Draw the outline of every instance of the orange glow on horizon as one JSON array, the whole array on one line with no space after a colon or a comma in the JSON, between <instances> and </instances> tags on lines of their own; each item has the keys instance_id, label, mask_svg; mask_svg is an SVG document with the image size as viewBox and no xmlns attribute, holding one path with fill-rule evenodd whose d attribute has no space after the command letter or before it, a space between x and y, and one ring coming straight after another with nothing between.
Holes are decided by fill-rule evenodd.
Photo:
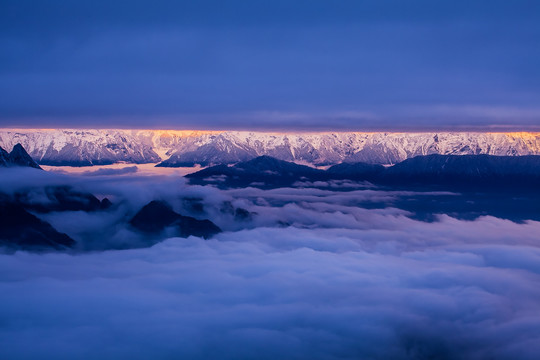
<instances>
[{"instance_id":1,"label":"orange glow on horizon","mask_svg":"<svg viewBox=\"0 0 540 360\"><path fill-rule=\"evenodd\" d=\"M234 130L229 129L219 130L187 129L180 130L176 129L139 129L117 128L0 128L0 131L19 132L23 133L38 132L69 131L77 132L78 131L111 131L141 133L152 133L164 138L176 136L185 137L195 137L203 135L227 133L254 133L274 135L308 134L311 135L336 134L343 134L347 133L354 134L377 134L381 133L396 134L420 134L443 133L460 133L483 134L504 134L517 137L530 136L536 136L540 135L540 131L487 131L476 130L472 131L456 130L445 130L429 131L425 130L413 131L384 130L376 131L340 130L331 131L325 130L312 130L307 131L299 130L281 131L269 130Z\"/></svg>"}]
</instances>

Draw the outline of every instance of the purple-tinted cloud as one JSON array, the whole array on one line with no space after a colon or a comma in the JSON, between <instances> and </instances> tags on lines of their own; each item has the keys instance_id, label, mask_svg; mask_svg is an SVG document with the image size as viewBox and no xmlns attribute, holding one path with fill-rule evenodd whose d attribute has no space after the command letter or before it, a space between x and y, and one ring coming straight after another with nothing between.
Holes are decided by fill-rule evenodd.
<instances>
[{"instance_id":1,"label":"purple-tinted cloud","mask_svg":"<svg viewBox=\"0 0 540 360\"><path fill-rule=\"evenodd\" d=\"M172 238L146 249L37 254L22 252L0 256L0 359L34 359L46 357L58 359L163 359L178 358L201 359L388 359L535 359L540 351L540 249L538 238L540 221L517 223L488 216L467 222L442 214L432 223L412 220L407 212L396 208L364 209L357 202L391 202L402 197L452 196L456 194L369 190L335 191L307 188L217 190L211 187L189 186L179 175L159 176L113 173L69 176L30 169L6 169L0 179L0 187L5 193L33 189L37 203L41 186L65 185L112 197L115 206L104 212L64 212L39 215L78 241L81 250L127 245L142 246L146 240L126 226L126 220L151 199L167 200L178 211L186 214L185 199L196 199L204 205L204 213L226 231L210 240ZM235 222L231 213L221 211L226 204L253 212L253 218Z\"/></svg>"},{"instance_id":2,"label":"purple-tinted cloud","mask_svg":"<svg viewBox=\"0 0 540 360\"><path fill-rule=\"evenodd\" d=\"M534 359L540 349L538 345L540 281L539 270L540 254L538 247L519 244L534 240L534 232L520 225L492 219L493 225L511 235L517 244L496 245L500 236L493 232L484 233L485 224L481 222L418 225L423 232L393 231L374 233L368 230L259 229L221 235L214 240L191 239L172 239L148 249L108 252L74 256L53 254L35 255L20 253L10 256L3 255L0 263L1 315L3 320L0 353L4 358L37 358L45 353L55 358L178 358L268 359L283 358L311 359L372 358L418 359L427 358L463 358ZM405 246L410 242L415 250L403 251L387 244L393 243ZM425 245L413 238L419 235L425 237ZM439 237L436 245L429 242L431 236ZM530 225L538 231L538 222ZM469 230L465 236L462 225Z\"/></svg>"}]
</instances>

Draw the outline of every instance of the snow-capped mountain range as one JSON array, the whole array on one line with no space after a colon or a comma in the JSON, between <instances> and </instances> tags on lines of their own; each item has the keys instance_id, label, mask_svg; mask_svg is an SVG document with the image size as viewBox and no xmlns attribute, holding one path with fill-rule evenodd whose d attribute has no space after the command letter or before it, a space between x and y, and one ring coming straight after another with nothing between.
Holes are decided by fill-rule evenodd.
<instances>
[{"instance_id":1,"label":"snow-capped mountain range","mask_svg":"<svg viewBox=\"0 0 540 360\"><path fill-rule=\"evenodd\" d=\"M131 163L157 163L161 166L191 166L195 164L207 165L245 161L265 154L283 160L314 165L329 165L344 162L364 162L378 164L393 164L418 155L438 154L449 155L483 154L498 155L540 155L540 133L483 133L447 132L433 133L351 132L319 133L285 133L226 131L127 130L17 129L1 129L0 134L0 146L9 151L19 142L39 164L84 166L122 162Z\"/></svg>"}]
</instances>

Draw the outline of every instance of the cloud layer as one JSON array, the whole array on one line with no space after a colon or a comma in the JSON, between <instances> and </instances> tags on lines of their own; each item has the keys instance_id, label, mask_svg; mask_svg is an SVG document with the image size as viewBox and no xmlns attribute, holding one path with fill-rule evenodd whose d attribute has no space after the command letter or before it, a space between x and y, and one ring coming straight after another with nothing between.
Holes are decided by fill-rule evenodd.
<instances>
[{"instance_id":1,"label":"cloud layer","mask_svg":"<svg viewBox=\"0 0 540 360\"><path fill-rule=\"evenodd\" d=\"M113 251L74 256L62 254L35 255L24 253L0 257L0 289L2 293L0 352L3 358L38 358L45 353L56 359L126 358L145 359L191 358L196 359L338 359L376 358L415 359L534 359L540 350L540 285L540 251L534 242L540 223L520 225L490 218L468 223L445 218L439 225L422 224L412 230L326 230L263 228L223 234L208 242L197 238L168 240L148 249Z\"/></svg>"},{"instance_id":2,"label":"cloud layer","mask_svg":"<svg viewBox=\"0 0 540 360\"><path fill-rule=\"evenodd\" d=\"M227 231L210 240L170 238L150 248L67 254L34 254L23 252L0 256L0 357L8 359L37 359L46 356L57 359L179 359L501 359L535 359L540 351L540 252L538 237L540 222L528 221L517 223L488 216L465 222L440 213L433 222L415 221L409 212L391 207L373 209L357 206L413 196L457 196L449 193L424 193L369 190L333 191L313 188L268 190L248 189L223 191L208 187L188 186L178 176L146 176L135 173L69 176L25 170L0 179L3 191L62 183L114 198L115 208L98 213L66 212L42 215L55 226L93 249L123 242L145 242L125 226L126 218L147 202L156 198L168 200L178 211L210 218ZM236 221L229 208L245 208L253 216Z\"/></svg>"}]
</instances>

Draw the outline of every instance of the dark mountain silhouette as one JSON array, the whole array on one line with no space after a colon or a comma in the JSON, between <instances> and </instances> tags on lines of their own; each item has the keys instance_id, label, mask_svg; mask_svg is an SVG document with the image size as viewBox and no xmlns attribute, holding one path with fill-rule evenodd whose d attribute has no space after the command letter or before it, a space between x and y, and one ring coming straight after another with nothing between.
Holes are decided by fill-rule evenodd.
<instances>
[{"instance_id":1,"label":"dark mountain silhouette","mask_svg":"<svg viewBox=\"0 0 540 360\"><path fill-rule=\"evenodd\" d=\"M171 207L165 203L160 201L152 201L141 209L130 221L131 225L141 231L150 233L163 231L162 230L166 227L171 225L177 219L179 214L173 211Z\"/></svg>"},{"instance_id":2,"label":"dark mountain silhouette","mask_svg":"<svg viewBox=\"0 0 540 360\"><path fill-rule=\"evenodd\" d=\"M222 231L221 229L209 220L200 220L187 216L183 216L177 213L166 203L162 201L152 201L141 209L130 221L131 226L142 232L150 234L157 234L161 232L167 227L171 227L175 228L179 236L183 237L194 236L202 237L206 239Z\"/></svg>"},{"instance_id":3,"label":"dark mountain silhouette","mask_svg":"<svg viewBox=\"0 0 540 360\"><path fill-rule=\"evenodd\" d=\"M441 185L459 187L508 187L523 186L528 188L540 186L540 156L448 155L428 155L411 158L391 167L362 163L344 163L330 167L327 171L320 170L264 156L232 166L220 165L208 168L186 176L192 184L213 184L223 187L243 187L247 186L268 187L290 186L297 181L322 181L347 179L354 180L365 180L378 184L404 187L417 186Z\"/></svg>"},{"instance_id":4,"label":"dark mountain silhouette","mask_svg":"<svg viewBox=\"0 0 540 360\"><path fill-rule=\"evenodd\" d=\"M4 149L0 147L0 167L11 167L15 166L24 167L30 167L38 169L41 169L39 165L32 159L26 151L21 144L16 144L12 149L11 153L7 153Z\"/></svg>"},{"instance_id":5,"label":"dark mountain silhouette","mask_svg":"<svg viewBox=\"0 0 540 360\"><path fill-rule=\"evenodd\" d=\"M540 174L540 156L503 156L481 155L435 155L419 156L405 160L387 169L387 173L391 174L410 175L438 175L443 176L452 175L472 177L483 176L487 177L496 176L525 175L530 175L534 176Z\"/></svg>"},{"instance_id":6,"label":"dark mountain silhouette","mask_svg":"<svg viewBox=\"0 0 540 360\"><path fill-rule=\"evenodd\" d=\"M251 160L239 163L233 167L233 168L245 171L246 173L277 172L282 175L298 175L302 176L307 175L311 175L321 173L321 171L307 166L301 165L291 162L281 160L268 156L260 156Z\"/></svg>"},{"instance_id":7,"label":"dark mountain silhouette","mask_svg":"<svg viewBox=\"0 0 540 360\"><path fill-rule=\"evenodd\" d=\"M24 209L21 205L9 202L0 202L0 244L8 247L32 250L49 249L55 249L59 250L68 248L74 245L75 241L65 234L57 231L51 225L35 216Z\"/></svg>"},{"instance_id":8,"label":"dark mountain silhouette","mask_svg":"<svg viewBox=\"0 0 540 360\"><path fill-rule=\"evenodd\" d=\"M514 188L521 186L530 188L540 186L540 156L502 156L480 155L429 155L413 157L386 169L380 179L382 182L398 184L433 184L448 185L457 187L478 186L485 188L493 187Z\"/></svg>"},{"instance_id":9,"label":"dark mountain silhouette","mask_svg":"<svg viewBox=\"0 0 540 360\"><path fill-rule=\"evenodd\" d=\"M47 187L36 189L29 189L24 192L15 193L14 200L28 210L45 213L55 211L87 211L85 212L104 210L112 206L112 203L106 198L101 201L92 194L76 190L69 186L47 186Z\"/></svg>"},{"instance_id":10,"label":"dark mountain silhouette","mask_svg":"<svg viewBox=\"0 0 540 360\"><path fill-rule=\"evenodd\" d=\"M233 166L219 165L204 169L195 173L186 175L186 177L190 179L190 183L195 184L213 183L219 186L232 187L237 187L254 186L265 187L288 186L301 179L325 179L327 176L324 171L286 161L276 159L269 156L261 156L254 159L239 163Z\"/></svg>"},{"instance_id":11,"label":"dark mountain silhouette","mask_svg":"<svg viewBox=\"0 0 540 360\"><path fill-rule=\"evenodd\" d=\"M9 153L1 147L0 148L0 167L6 167L10 165L10 162Z\"/></svg>"}]
</instances>

